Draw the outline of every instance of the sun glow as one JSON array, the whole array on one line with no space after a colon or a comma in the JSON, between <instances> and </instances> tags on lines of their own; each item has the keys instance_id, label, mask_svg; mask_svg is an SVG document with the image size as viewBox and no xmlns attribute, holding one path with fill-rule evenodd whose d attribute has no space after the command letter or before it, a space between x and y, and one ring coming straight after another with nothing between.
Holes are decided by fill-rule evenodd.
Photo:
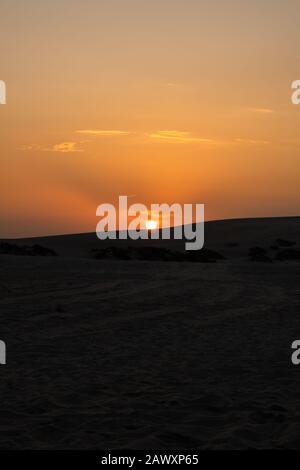
<instances>
[{"instance_id":1,"label":"sun glow","mask_svg":"<svg viewBox=\"0 0 300 470\"><path fill-rule=\"evenodd\" d=\"M149 230L154 230L158 228L158 223L154 220L147 220L146 225L146 229Z\"/></svg>"}]
</instances>

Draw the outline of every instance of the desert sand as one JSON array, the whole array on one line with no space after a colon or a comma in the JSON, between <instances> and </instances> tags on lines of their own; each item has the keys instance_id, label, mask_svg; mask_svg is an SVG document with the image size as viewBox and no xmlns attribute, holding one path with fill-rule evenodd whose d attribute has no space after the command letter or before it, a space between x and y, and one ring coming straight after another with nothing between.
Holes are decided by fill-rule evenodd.
<instances>
[{"instance_id":1,"label":"desert sand","mask_svg":"<svg viewBox=\"0 0 300 470\"><path fill-rule=\"evenodd\" d=\"M72 235L8 242L23 245L39 244L57 252L57 256L32 256L0 255L0 307L1 313L0 338L7 343L7 365L0 367L0 449L203 449L300 448L300 368L291 363L291 343L300 337L300 260L275 261L278 251L284 250L276 240L292 241L294 250L300 250L300 218L277 218L228 221L207 223L205 246L222 254L225 259L212 263L101 259L93 259L90 250L113 244L100 242L94 234ZM249 249L257 246L264 248L273 262L251 261L248 255ZM180 249L180 241L158 241L156 246Z\"/></svg>"}]
</instances>

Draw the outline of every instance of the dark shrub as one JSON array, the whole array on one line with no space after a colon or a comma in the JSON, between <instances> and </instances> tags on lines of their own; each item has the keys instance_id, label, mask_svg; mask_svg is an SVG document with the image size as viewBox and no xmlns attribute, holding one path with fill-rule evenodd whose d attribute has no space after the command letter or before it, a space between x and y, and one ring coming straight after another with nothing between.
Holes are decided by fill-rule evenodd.
<instances>
[{"instance_id":1,"label":"dark shrub","mask_svg":"<svg viewBox=\"0 0 300 470\"><path fill-rule=\"evenodd\" d=\"M300 252L299 250L291 249L286 249L278 252L276 256L276 260L282 261L299 260L300 260Z\"/></svg>"},{"instance_id":2,"label":"dark shrub","mask_svg":"<svg viewBox=\"0 0 300 470\"><path fill-rule=\"evenodd\" d=\"M276 241L277 245L281 247L291 247L297 244L296 243L296 242L283 239L279 238Z\"/></svg>"},{"instance_id":3,"label":"dark shrub","mask_svg":"<svg viewBox=\"0 0 300 470\"><path fill-rule=\"evenodd\" d=\"M162 261L185 262L214 262L221 259L224 259L222 255L212 250L204 249L197 251L183 252L175 251L164 248L149 246L143 246L141 247L109 247L97 250L97 249L92 250L92 256L96 259L107 259L130 260L153 261Z\"/></svg>"},{"instance_id":4,"label":"dark shrub","mask_svg":"<svg viewBox=\"0 0 300 470\"><path fill-rule=\"evenodd\" d=\"M261 247L257 247L251 247L249 250L248 254L251 260L251 261L260 262L272 262L272 259L268 256L267 255L267 250Z\"/></svg>"},{"instance_id":5,"label":"dark shrub","mask_svg":"<svg viewBox=\"0 0 300 470\"><path fill-rule=\"evenodd\" d=\"M0 245L0 254L4 254L20 256L57 256L57 253L53 250L39 245L29 246L23 246L15 244L3 242Z\"/></svg>"}]
</instances>

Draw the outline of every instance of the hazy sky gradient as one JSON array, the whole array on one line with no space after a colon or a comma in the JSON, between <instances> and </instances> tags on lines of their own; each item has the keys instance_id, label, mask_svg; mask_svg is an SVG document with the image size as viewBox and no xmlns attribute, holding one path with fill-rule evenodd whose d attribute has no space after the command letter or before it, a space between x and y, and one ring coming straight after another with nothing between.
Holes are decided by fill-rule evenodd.
<instances>
[{"instance_id":1,"label":"hazy sky gradient","mask_svg":"<svg viewBox=\"0 0 300 470\"><path fill-rule=\"evenodd\" d=\"M0 0L0 47L1 55L0 78L7 83L7 106L0 106L0 233L1 237L91 231L96 227L95 207L104 202L116 203L120 194L132 195L132 201L148 204L166 202L205 203L207 219L262 216L300 215L300 108L291 104L291 82L300 78L299 28L300 0L257 0L250 2L242 0L108 0L44 0Z\"/></svg>"}]
</instances>

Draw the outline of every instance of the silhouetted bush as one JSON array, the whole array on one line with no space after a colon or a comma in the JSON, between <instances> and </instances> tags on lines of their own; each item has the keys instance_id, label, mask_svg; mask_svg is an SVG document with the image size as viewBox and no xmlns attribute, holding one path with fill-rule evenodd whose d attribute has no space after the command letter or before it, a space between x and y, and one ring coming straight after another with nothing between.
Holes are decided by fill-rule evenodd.
<instances>
[{"instance_id":1,"label":"silhouetted bush","mask_svg":"<svg viewBox=\"0 0 300 470\"><path fill-rule=\"evenodd\" d=\"M57 254L54 250L41 246L42 245L25 246L4 242L0 242L0 254L5 254L19 256L57 256Z\"/></svg>"},{"instance_id":2,"label":"silhouetted bush","mask_svg":"<svg viewBox=\"0 0 300 470\"><path fill-rule=\"evenodd\" d=\"M96 259L107 259L130 260L153 261L191 262L214 262L218 260L224 259L224 257L218 253L212 250L204 249L197 251L190 251L182 252L170 250L165 248L149 246L135 247L116 247L112 246L106 248L92 250L92 256Z\"/></svg>"},{"instance_id":3,"label":"silhouetted bush","mask_svg":"<svg viewBox=\"0 0 300 470\"><path fill-rule=\"evenodd\" d=\"M187 260L195 262L202 262L207 263L216 262L216 261L225 259L224 256L213 250L204 248L201 250L190 251L186 252L186 256Z\"/></svg>"},{"instance_id":4,"label":"silhouetted bush","mask_svg":"<svg viewBox=\"0 0 300 470\"><path fill-rule=\"evenodd\" d=\"M230 248L234 248L239 246L239 243L237 242L229 242L225 244L225 246Z\"/></svg>"},{"instance_id":5,"label":"silhouetted bush","mask_svg":"<svg viewBox=\"0 0 300 470\"><path fill-rule=\"evenodd\" d=\"M251 247L249 250L248 254L251 260L251 261L260 262L272 262L272 260L267 254L267 250L261 247L255 246L257 247Z\"/></svg>"},{"instance_id":6,"label":"silhouetted bush","mask_svg":"<svg viewBox=\"0 0 300 470\"><path fill-rule=\"evenodd\" d=\"M299 260L300 260L300 252L299 250L291 249L286 249L278 252L276 256L276 260L282 261Z\"/></svg>"},{"instance_id":7,"label":"silhouetted bush","mask_svg":"<svg viewBox=\"0 0 300 470\"><path fill-rule=\"evenodd\" d=\"M292 247L292 246L296 245L296 242L283 239L279 238L277 239L276 240L276 244L280 247Z\"/></svg>"}]
</instances>

